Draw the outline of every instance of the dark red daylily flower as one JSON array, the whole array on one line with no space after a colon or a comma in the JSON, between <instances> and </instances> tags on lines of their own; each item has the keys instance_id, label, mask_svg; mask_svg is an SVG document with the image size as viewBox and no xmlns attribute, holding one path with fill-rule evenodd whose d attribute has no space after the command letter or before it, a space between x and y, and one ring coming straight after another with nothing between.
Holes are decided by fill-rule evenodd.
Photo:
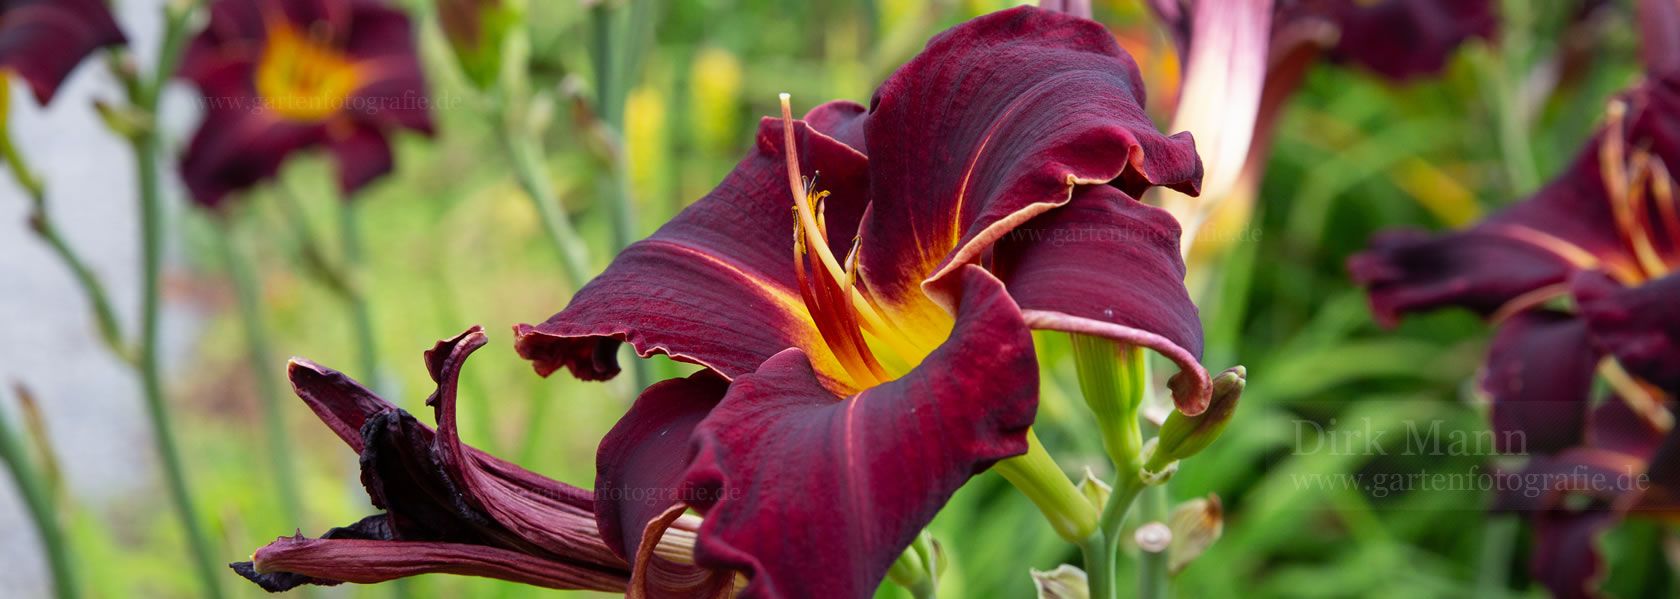
<instances>
[{"instance_id":1,"label":"dark red daylily flower","mask_svg":"<svg viewBox=\"0 0 1680 599\"><path fill-rule=\"evenodd\" d=\"M517 348L544 375L564 367L585 380L613 377L617 346L627 341L643 356L661 353L708 368L687 394L644 394L600 448L597 485L602 532L620 551L630 547L651 516L688 505L704 513L695 554L701 566L746 574L753 597L865 597L956 488L995 461L1022 453L1036 403L1037 372L1029 330L1044 329L1099 335L1158 350L1180 365L1173 386L1180 410L1196 414L1208 405L1209 377L1197 362L1202 336L1177 247L1179 228L1168 214L1133 199L1151 185L1196 192L1201 170L1188 135L1163 136L1148 122L1137 67L1099 24L1025 6L979 18L942 33L879 88L868 109L846 101L823 104L800 119L763 120L755 148L717 188L650 237L628 248L559 313L541 325L517 327Z\"/></svg>"},{"instance_id":2,"label":"dark red daylily flower","mask_svg":"<svg viewBox=\"0 0 1680 599\"><path fill-rule=\"evenodd\" d=\"M204 97L205 118L182 159L182 176L197 203L217 207L227 195L274 176L287 156L309 147L324 146L338 161L340 189L347 195L393 169L393 159L388 137L400 128L432 133L426 87L407 16L377 0L220 0L211 6L209 23L187 49L179 75L195 82Z\"/></svg>"},{"instance_id":3,"label":"dark red daylily flower","mask_svg":"<svg viewBox=\"0 0 1680 599\"><path fill-rule=\"evenodd\" d=\"M1369 288L1374 312L1385 323L1394 323L1401 314L1450 306L1465 307L1502 324L1491 350L1483 385L1493 395L1495 427L1526 432L1530 451L1552 451L1573 445L1581 439L1591 385L1602 358L1609 356L1643 385L1671 395L1680 390L1680 314L1662 307L1680 299L1680 217L1676 215L1675 184L1667 164L1680 164L1680 75L1649 81L1614 102L1609 123L1566 172L1527 201L1514 205L1467 231L1436 237L1413 231L1388 232L1374 240L1370 250L1349 260L1353 279ZM1548 306L1556 298L1571 298L1577 308L1567 313Z\"/></svg>"},{"instance_id":4,"label":"dark red daylily flower","mask_svg":"<svg viewBox=\"0 0 1680 599\"><path fill-rule=\"evenodd\" d=\"M41 104L49 103L59 86L81 61L98 48L125 43L125 37L102 0L0 0L0 72L14 71L26 81Z\"/></svg>"},{"instance_id":5,"label":"dark red daylily flower","mask_svg":"<svg viewBox=\"0 0 1680 599\"><path fill-rule=\"evenodd\" d=\"M1655 459L1655 439L1672 426L1671 404L1680 394L1680 245L1680 212L1670 165L1680 164L1680 72L1655 76L1612 102L1608 122L1568 170L1528 200L1512 206L1466 231L1436 236L1410 230L1377 236L1370 249L1348 261L1353 280L1369 289L1372 308L1380 322L1392 324L1403 314L1454 306L1469 309L1490 319L1498 327L1480 384L1492 398L1492 423L1498 439L1511 440L1500 451L1533 455L1529 469L1544 472L1560 467L1596 468L1612 462L1639 474L1647 463L1680 463L1680 447L1675 458ZM1627 494L1570 488L1558 490L1535 516L1541 545L1533 563L1545 583L1560 596L1585 596L1598 572L1596 555L1587 554L1598 531L1618 520ZM1593 386L1601 379L1617 392L1599 407L1593 407ZM1593 503L1585 510L1563 510L1561 496L1588 495ZM1601 424L1631 420L1645 423L1606 428Z\"/></svg>"},{"instance_id":6,"label":"dark red daylily flower","mask_svg":"<svg viewBox=\"0 0 1680 599\"><path fill-rule=\"evenodd\" d=\"M306 361L294 360L289 371L295 391L328 427L360 455L362 482L379 514L327 532L319 538L282 537L255 552L251 561L232 564L233 570L274 593L306 584L373 583L426 573L485 576L552 588L625 592L644 597L717 596L731 588L732 580L711 576L688 563L687 550L695 525L692 519L668 518L658 523L651 536L637 541L644 554L666 555L664 567L632 580L628 565L601 540L595 524L593 493L546 478L462 444L457 433L455 413L459 375L467 357L487 341L478 327L439 343L425 355L427 366L438 387L426 402L434 409L439 428L432 429L340 373Z\"/></svg>"}]
</instances>

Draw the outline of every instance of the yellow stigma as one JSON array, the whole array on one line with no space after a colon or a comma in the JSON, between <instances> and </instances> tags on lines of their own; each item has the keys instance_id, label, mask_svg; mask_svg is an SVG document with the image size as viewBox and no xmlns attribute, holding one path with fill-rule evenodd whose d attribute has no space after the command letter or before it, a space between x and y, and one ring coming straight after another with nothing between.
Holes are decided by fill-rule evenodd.
<instances>
[{"instance_id":1,"label":"yellow stigma","mask_svg":"<svg viewBox=\"0 0 1680 599\"><path fill-rule=\"evenodd\" d=\"M283 18L270 18L267 43L256 69L255 86L266 107L283 117L294 121L317 122L326 120L343 109L350 95L360 86L362 77L359 67L340 51L321 41L308 37Z\"/></svg>"}]
</instances>

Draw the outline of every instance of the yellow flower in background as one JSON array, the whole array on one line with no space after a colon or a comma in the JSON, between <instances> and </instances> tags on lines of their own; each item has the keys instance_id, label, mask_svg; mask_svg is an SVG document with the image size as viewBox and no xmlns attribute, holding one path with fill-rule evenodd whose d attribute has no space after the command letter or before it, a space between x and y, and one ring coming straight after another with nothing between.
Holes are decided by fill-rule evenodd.
<instances>
[{"instance_id":1,"label":"yellow flower in background","mask_svg":"<svg viewBox=\"0 0 1680 599\"><path fill-rule=\"evenodd\" d=\"M743 72L740 62L731 52L720 48L710 47L698 51L692 66L690 94L695 108L695 134L705 148L725 149L736 145L735 141L744 133L739 125L739 111Z\"/></svg>"},{"instance_id":2,"label":"yellow flower in background","mask_svg":"<svg viewBox=\"0 0 1680 599\"><path fill-rule=\"evenodd\" d=\"M668 124L666 101L659 90L650 86L642 86L633 90L626 100L625 141L631 185L636 197L651 200L664 196L666 177L661 175L670 171L667 130Z\"/></svg>"}]
</instances>

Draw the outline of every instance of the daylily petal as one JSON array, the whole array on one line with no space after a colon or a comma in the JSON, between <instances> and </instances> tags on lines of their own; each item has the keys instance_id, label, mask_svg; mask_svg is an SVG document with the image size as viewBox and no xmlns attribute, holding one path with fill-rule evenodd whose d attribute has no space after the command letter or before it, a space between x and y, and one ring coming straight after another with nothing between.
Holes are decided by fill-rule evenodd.
<instances>
[{"instance_id":1,"label":"daylily petal","mask_svg":"<svg viewBox=\"0 0 1680 599\"><path fill-rule=\"evenodd\" d=\"M1598 537L1621 518L1616 512L1603 504L1574 510L1561 507L1536 513L1531 519L1535 536L1535 550L1530 560L1530 572L1558 599L1583 599L1597 596L1596 588L1604 573L1604 560L1596 548Z\"/></svg>"},{"instance_id":2,"label":"daylily petal","mask_svg":"<svg viewBox=\"0 0 1680 599\"><path fill-rule=\"evenodd\" d=\"M12 0L0 6L0 73L13 70L27 82L39 103L47 104L65 79L86 57L99 48L125 43L126 39L102 0Z\"/></svg>"},{"instance_id":3,"label":"daylily petal","mask_svg":"<svg viewBox=\"0 0 1680 599\"><path fill-rule=\"evenodd\" d=\"M633 559L632 550L639 544L645 524L662 514L672 505L681 503L677 493L691 453L690 437L694 428L724 397L728 383L710 371L702 371L688 378L663 381L646 388L631 408L602 440L597 457L596 512L603 535L612 549L625 559Z\"/></svg>"},{"instance_id":4,"label":"daylily petal","mask_svg":"<svg viewBox=\"0 0 1680 599\"><path fill-rule=\"evenodd\" d=\"M804 121L813 129L843 143L862 154L866 149L865 127L868 117L867 109L861 105L854 102L843 100L835 100L814 107L804 116Z\"/></svg>"},{"instance_id":5,"label":"daylily petal","mask_svg":"<svg viewBox=\"0 0 1680 599\"><path fill-rule=\"evenodd\" d=\"M329 586L345 583L371 584L424 574L437 573L494 578L549 588L614 592L624 588L618 579L589 572L560 568L545 559L518 552L478 545L450 543L326 538L312 539L300 537L280 537L253 554L253 561L232 564L235 571L270 592L281 592L307 584Z\"/></svg>"},{"instance_id":6,"label":"daylily petal","mask_svg":"<svg viewBox=\"0 0 1680 599\"><path fill-rule=\"evenodd\" d=\"M438 388L426 403L433 406L438 424L432 451L440 467L460 495L459 500L482 512L521 540L558 555L580 557L599 563L613 564L615 556L604 547L595 527L583 525L584 518L593 522L594 499L590 493L537 475L512 464L469 449L459 439L455 408L460 371L468 356L486 343L488 339L477 326L459 336L440 342L425 355L429 371Z\"/></svg>"},{"instance_id":7,"label":"daylily petal","mask_svg":"<svg viewBox=\"0 0 1680 599\"><path fill-rule=\"evenodd\" d=\"M1572 315L1549 311L1529 311L1511 318L1500 327L1491 345L1481 381L1482 388L1493 397L1491 419L1499 452L1517 454L1551 453L1579 444L1585 429L1594 374L1600 355L1588 341L1586 324Z\"/></svg>"},{"instance_id":8,"label":"daylily petal","mask_svg":"<svg viewBox=\"0 0 1680 599\"><path fill-rule=\"evenodd\" d=\"M1603 532L1620 520L1622 515L1616 504L1621 497L1635 489L1642 461L1631 456L1590 448L1573 448L1553 456L1539 456L1532 458L1522 472L1512 476L1501 488L1498 508L1528 515L1535 530L1535 547L1530 559L1530 571L1555 597L1574 598L1595 597L1597 584L1604 574L1603 559L1595 545Z\"/></svg>"},{"instance_id":9,"label":"daylily petal","mask_svg":"<svg viewBox=\"0 0 1680 599\"><path fill-rule=\"evenodd\" d=\"M1379 321L1392 326L1402 313L1424 311L1449 306L1464 307L1485 316L1494 314L1514 299L1555 286L1555 296L1567 291L1562 286L1575 271L1603 266L1603 256L1622 256L1622 246L1604 191L1595 147L1576 160L1570 171L1545 187L1531 199L1507 208L1471 229L1432 237L1419 231L1401 230L1378 235L1367 250L1349 259L1348 268L1355 282L1368 288L1372 308Z\"/></svg>"},{"instance_id":10,"label":"daylily petal","mask_svg":"<svg viewBox=\"0 0 1680 599\"><path fill-rule=\"evenodd\" d=\"M647 388L625 415L603 439L597 456L596 517L601 535L618 555L631 562L637 578L660 571L666 576L695 573L696 568L675 564L651 551L665 531L686 508L680 488L692 454L692 431L724 396L729 383L708 369L687 378L663 381ZM733 576L726 573L713 577L688 578L696 587L728 590ZM640 580L632 580L632 588L640 586Z\"/></svg>"},{"instance_id":11,"label":"daylily petal","mask_svg":"<svg viewBox=\"0 0 1680 599\"><path fill-rule=\"evenodd\" d=\"M1648 460L1657 453L1665 438L1665 432L1632 408L1626 399L1612 395L1591 410L1585 441L1586 446Z\"/></svg>"},{"instance_id":12,"label":"daylily petal","mask_svg":"<svg viewBox=\"0 0 1680 599\"><path fill-rule=\"evenodd\" d=\"M1680 397L1680 307L1680 274L1674 274L1634 287L1624 287L1601 273L1587 272L1576 276L1572 283L1572 289L1581 313L1587 322L1593 339L1600 349L1611 354L1629 372Z\"/></svg>"},{"instance_id":13,"label":"daylily petal","mask_svg":"<svg viewBox=\"0 0 1680 599\"><path fill-rule=\"evenodd\" d=\"M584 380L608 379L620 371L615 356L618 343L628 341L642 357L662 352L679 360L701 364L730 379L754 371L765 360L790 346L805 349L825 373L841 372L802 303L794 271L794 218L783 153L781 122L767 119L761 123L756 148L711 193L681 213L652 236L625 249L607 269L576 294L566 308L539 326L516 326L517 349L544 376L564 366ZM825 220L833 243L850 244L865 205L866 159L848 146L796 122L802 172L818 173L831 195L826 201Z\"/></svg>"},{"instance_id":14,"label":"daylily petal","mask_svg":"<svg viewBox=\"0 0 1680 599\"><path fill-rule=\"evenodd\" d=\"M1097 335L1156 350L1177 363L1181 373L1175 388L1180 410L1193 416L1205 409L1209 395L1209 376L1199 363L1203 337L1197 310L1184 287L1185 268L1179 249L1179 224L1165 211L1139 202L1108 186L1080 186L1068 204L1022 224L995 245L996 270L1000 274L1031 327Z\"/></svg>"},{"instance_id":15,"label":"daylily petal","mask_svg":"<svg viewBox=\"0 0 1680 599\"><path fill-rule=\"evenodd\" d=\"M1107 30L1093 21L1022 6L976 18L934 37L923 52L893 74L875 93L866 125L872 206L862 227L861 270L867 288L891 310L912 315L931 313L923 289L974 260L1013 227L1067 202L1075 185L1109 183L1134 196L1157 184L1195 194L1202 170L1189 134L1166 136L1158 132L1145 113L1142 81L1135 65Z\"/></svg>"},{"instance_id":16,"label":"daylily petal","mask_svg":"<svg viewBox=\"0 0 1680 599\"><path fill-rule=\"evenodd\" d=\"M1680 0L1638 0L1638 22L1641 29L1642 56L1648 72L1656 73L1680 73Z\"/></svg>"},{"instance_id":17,"label":"daylily petal","mask_svg":"<svg viewBox=\"0 0 1680 599\"><path fill-rule=\"evenodd\" d=\"M770 358L756 373L736 378L723 402L697 427L698 453L687 476L689 501L705 513L696 553L699 563L715 569L743 571L749 578L746 597L870 597L890 566L958 487L997 460L1023 453L1037 398L1037 371L1031 338L1015 306L997 280L975 266L962 270L955 327L950 338L909 375L849 397L837 397L822 385L804 353L794 348Z\"/></svg>"},{"instance_id":18,"label":"daylily petal","mask_svg":"<svg viewBox=\"0 0 1680 599\"><path fill-rule=\"evenodd\" d=\"M1356 63L1390 79L1402 81L1440 72L1457 48L1470 38L1491 38L1497 30L1498 17L1494 0L1387 0L1376 2L1341 1L1334 13L1342 34L1331 56L1337 60Z\"/></svg>"},{"instance_id":19,"label":"daylily petal","mask_svg":"<svg viewBox=\"0 0 1680 599\"><path fill-rule=\"evenodd\" d=\"M346 198L353 192L392 170L394 166L391 144L378 129L365 126L350 126L347 132L330 131L327 145L337 161L339 189Z\"/></svg>"}]
</instances>

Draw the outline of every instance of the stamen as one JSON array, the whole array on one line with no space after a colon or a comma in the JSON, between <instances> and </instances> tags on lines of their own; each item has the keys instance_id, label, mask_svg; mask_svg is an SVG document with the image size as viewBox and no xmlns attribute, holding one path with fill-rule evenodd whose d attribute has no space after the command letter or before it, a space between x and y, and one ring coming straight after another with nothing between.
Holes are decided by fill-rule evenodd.
<instances>
[{"instance_id":1,"label":"stamen","mask_svg":"<svg viewBox=\"0 0 1680 599\"><path fill-rule=\"evenodd\" d=\"M799 221L804 225L808 243L815 251L823 265L837 281L841 276L842 269L825 241L816 237L822 230L818 224L803 180L799 172L799 163L791 107L791 96L787 93L779 94L784 132L784 147L790 187L793 193Z\"/></svg>"},{"instance_id":2,"label":"stamen","mask_svg":"<svg viewBox=\"0 0 1680 599\"><path fill-rule=\"evenodd\" d=\"M1674 427L1674 417L1665 406L1665 396L1663 392L1631 375L1613 358L1605 358L1598 365L1599 374L1633 410L1660 431L1667 432Z\"/></svg>"},{"instance_id":3,"label":"stamen","mask_svg":"<svg viewBox=\"0 0 1680 599\"><path fill-rule=\"evenodd\" d=\"M1633 178L1627 201L1631 215L1631 222L1626 231L1634 250L1635 255L1648 278L1657 278L1667 274L1668 268L1656 251L1650 235L1649 213L1645 206L1646 191L1652 177L1650 153L1642 149L1634 152L1632 160L1633 170Z\"/></svg>"},{"instance_id":4,"label":"stamen","mask_svg":"<svg viewBox=\"0 0 1680 599\"><path fill-rule=\"evenodd\" d=\"M1671 264L1680 263L1680 207L1676 206L1675 189L1675 181L1660 157L1653 156L1651 163L1651 190L1654 204L1662 220L1673 255L1670 256Z\"/></svg>"},{"instance_id":5,"label":"stamen","mask_svg":"<svg viewBox=\"0 0 1680 599\"><path fill-rule=\"evenodd\" d=\"M1607 107L1606 137L1601 144L1600 159L1601 175L1614 220L1621 237L1637 261L1640 269L1644 271L1638 279L1643 280L1653 276L1657 270L1664 270L1640 221L1640 204L1648 154L1637 150L1629 160L1626 135L1626 121L1629 108L1625 100L1615 99Z\"/></svg>"}]
</instances>

